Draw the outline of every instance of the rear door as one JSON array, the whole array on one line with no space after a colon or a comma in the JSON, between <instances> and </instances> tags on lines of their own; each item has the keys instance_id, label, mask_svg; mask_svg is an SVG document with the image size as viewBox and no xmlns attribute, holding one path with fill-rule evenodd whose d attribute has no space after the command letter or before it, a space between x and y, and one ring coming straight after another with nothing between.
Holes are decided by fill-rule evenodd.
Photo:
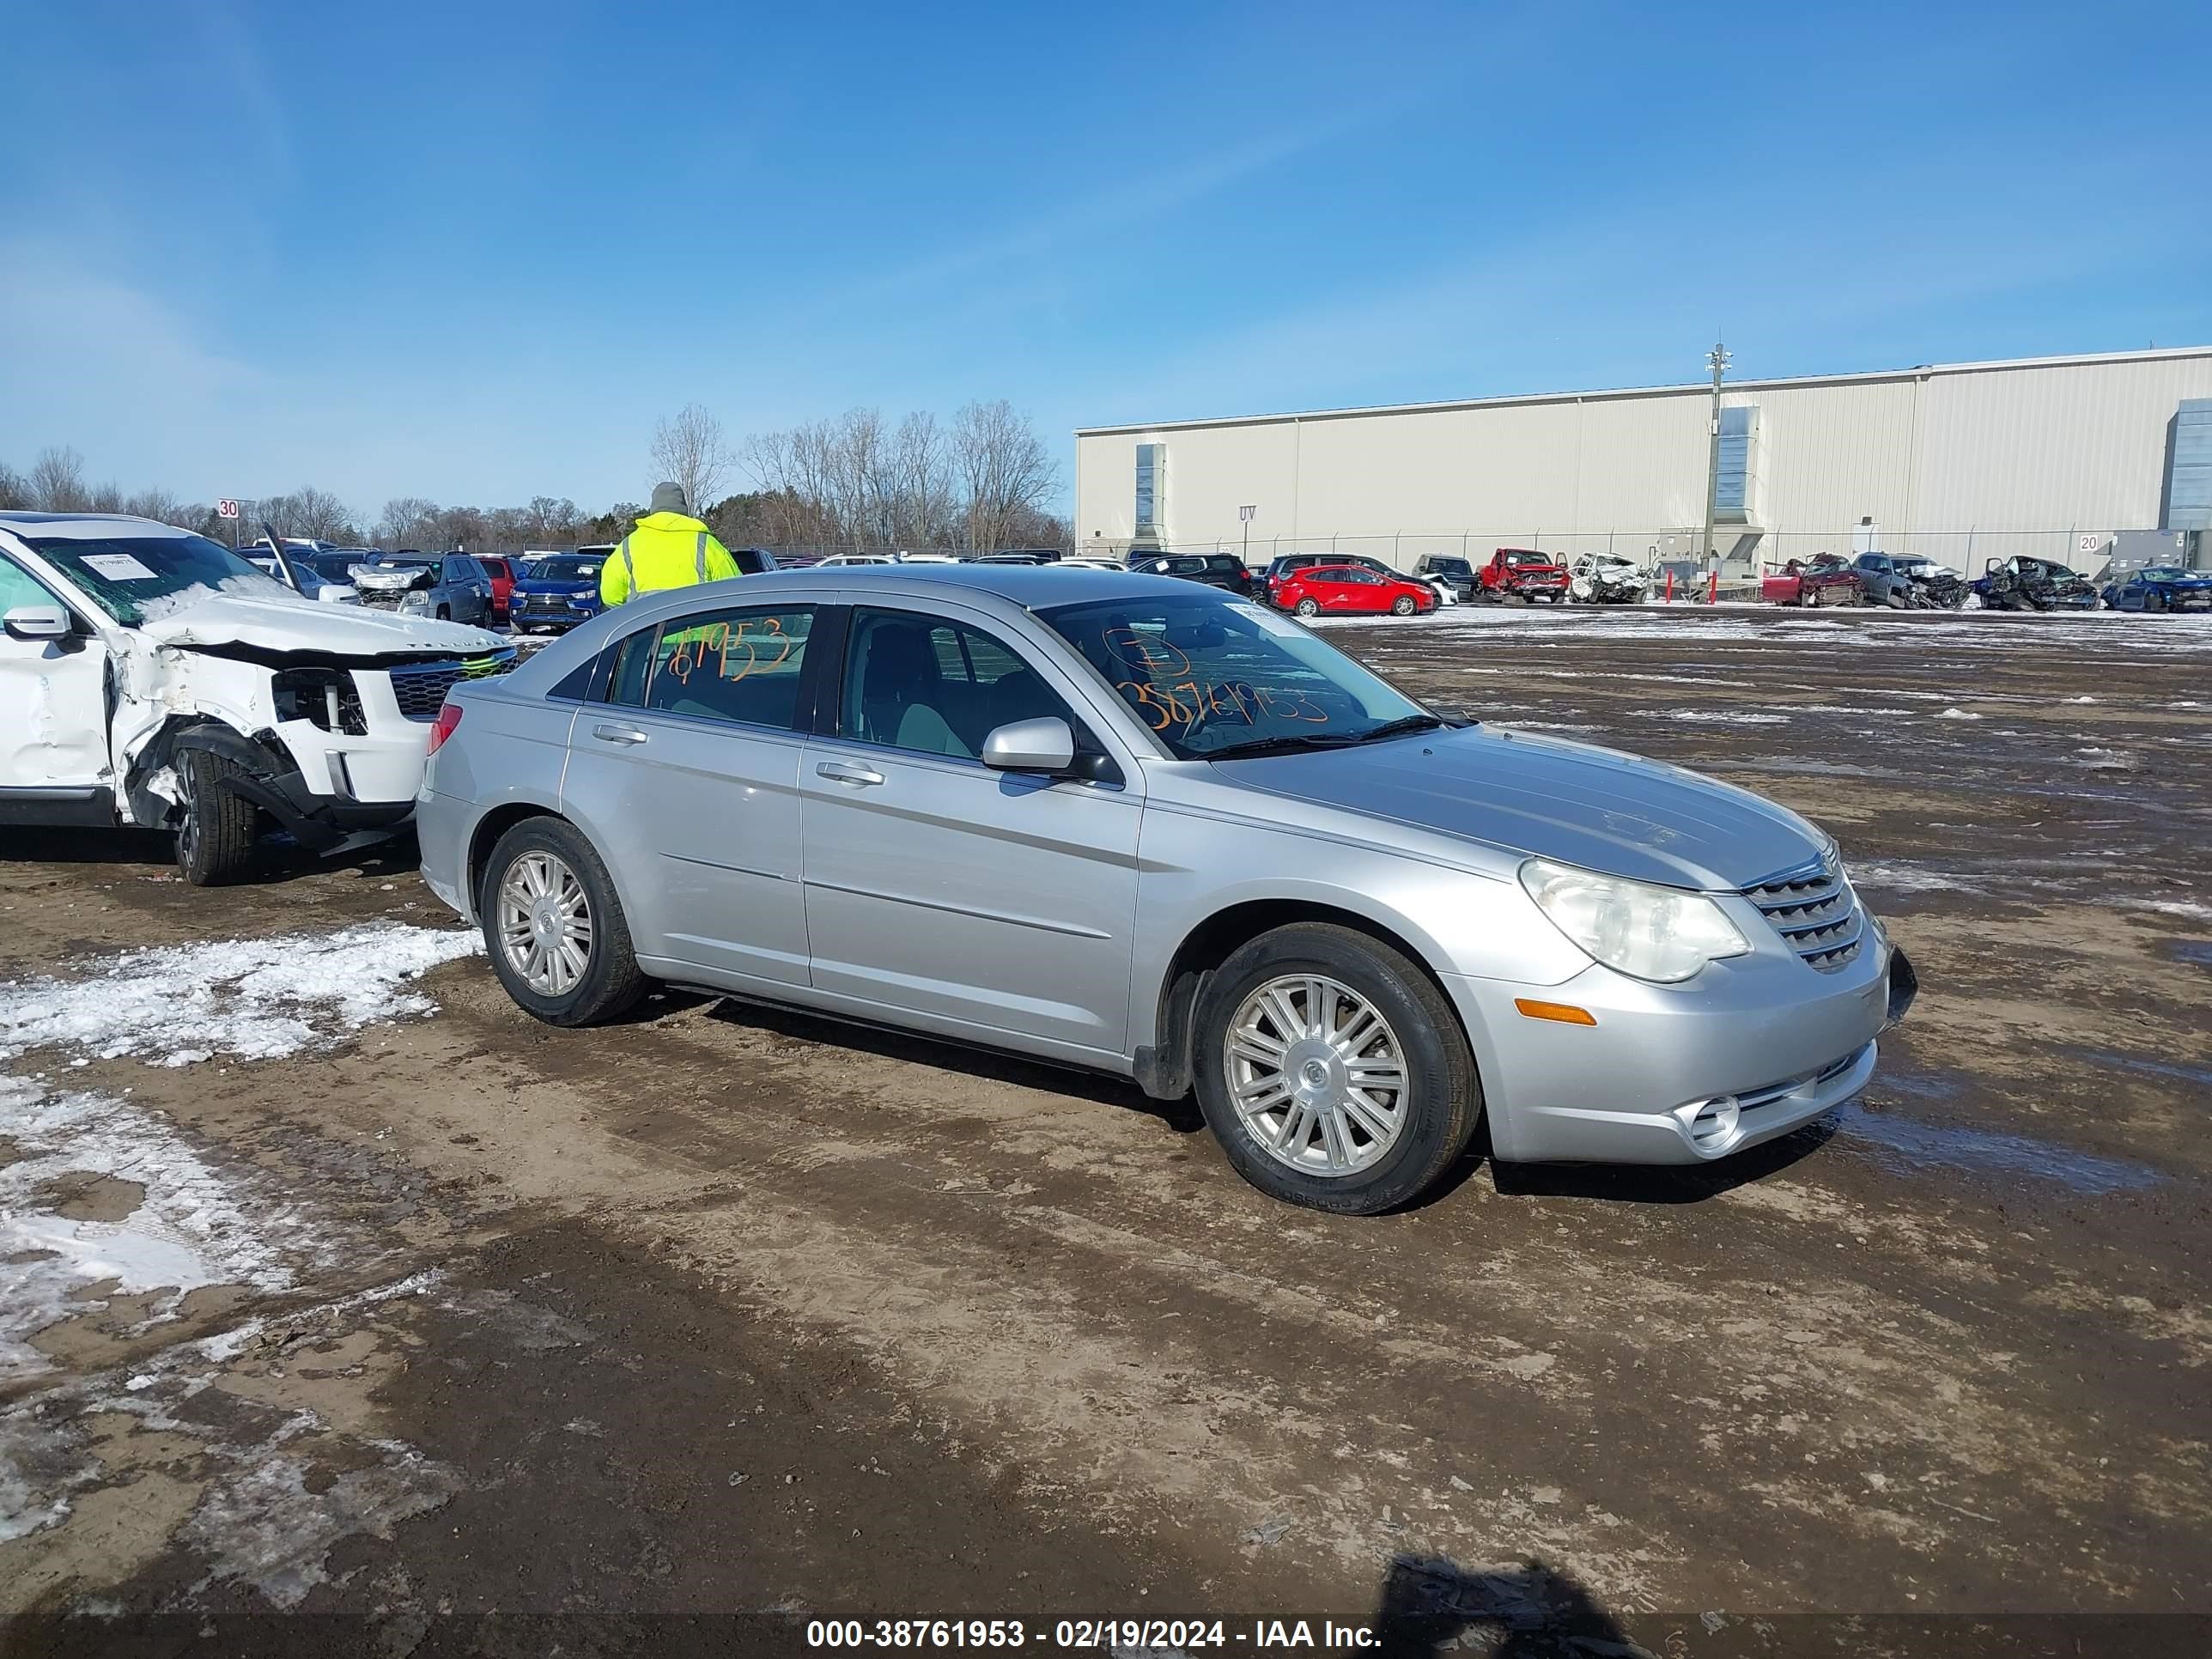
<instances>
[{"instance_id":1,"label":"rear door","mask_svg":"<svg viewBox=\"0 0 2212 1659\"><path fill-rule=\"evenodd\" d=\"M800 884L799 774L815 605L709 606L628 636L608 653L608 679L574 721L562 800L619 869L617 872L639 954L697 967L732 980L799 986L807 983L805 914Z\"/></svg>"},{"instance_id":2,"label":"rear door","mask_svg":"<svg viewBox=\"0 0 2212 1659\"><path fill-rule=\"evenodd\" d=\"M1050 715L1066 719L1090 740L1061 672L982 620L884 606L854 610L843 665L834 687L824 678L820 733L807 746L802 774L805 906L815 990L836 994L856 1012L883 1013L949 1035L992 1033L1045 1048L1121 1056L1126 1039L1140 802L1133 757L1122 757L1125 782L1089 783L997 772L977 760L988 730L1014 720Z\"/></svg>"},{"instance_id":3,"label":"rear door","mask_svg":"<svg viewBox=\"0 0 2212 1659\"><path fill-rule=\"evenodd\" d=\"M106 649L80 622L80 631L64 640L25 640L0 630L0 823L112 822L112 801L106 699ZM0 614L21 607L58 607L74 618L76 612L5 552L0 552Z\"/></svg>"}]
</instances>

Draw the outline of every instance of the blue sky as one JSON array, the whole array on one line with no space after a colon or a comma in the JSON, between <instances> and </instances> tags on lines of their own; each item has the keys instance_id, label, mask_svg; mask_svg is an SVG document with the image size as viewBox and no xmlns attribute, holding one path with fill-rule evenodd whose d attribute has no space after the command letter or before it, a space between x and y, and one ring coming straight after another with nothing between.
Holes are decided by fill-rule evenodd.
<instances>
[{"instance_id":1,"label":"blue sky","mask_svg":"<svg viewBox=\"0 0 2212 1659\"><path fill-rule=\"evenodd\" d=\"M21 470L45 443L74 444L94 476L207 499L320 484L368 514L400 493L495 506L550 493L595 507L643 490L653 419L696 400L739 434L872 403L893 412L1004 395L1035 416L1070 465L1077 424L1693 380L1717 326L1747 377L2212 341L2212 148L2202 97L2212 15L2203 4L1996 7L814 5L112 3L85 0L15 14L0 203L0 458Z\"/></svg>"}]
</instances>

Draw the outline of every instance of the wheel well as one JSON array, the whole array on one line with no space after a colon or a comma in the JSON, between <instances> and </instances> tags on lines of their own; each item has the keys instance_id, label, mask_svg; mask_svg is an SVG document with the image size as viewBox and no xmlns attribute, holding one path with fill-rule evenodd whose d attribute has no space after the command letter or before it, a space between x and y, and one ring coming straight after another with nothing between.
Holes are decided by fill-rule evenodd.
<instances>
[{"instance_id":1,"label":"wheel well","mask_svg":"<svg viewBox=\"0 0 2212 1659\"><path fill-rule=\"evenodd\" d=\"M1456 1008L1421 951L1407 939L1370 918L1349 910L1304 900L1252 901L1228 908L1201 922L1178 946L1164 977L1155 1030L1157 1043L1136 1054L1136 1080L1150 1097L1178 1100L1192 1088L1192 1048L1194 1008L1208 980L1228 957L1250 940L1281 927L1304 922L1325 922L1361 933L1404 956L1431 979L1458 1018Z\"/></svg>"},{"instance_id":2,"label":"wheel well","mask_svg":"<svg viewBox=\"0 0 2212 1659\"><path fill-rule=\"evenodd\" d=\"M541 816L568 822L559 812L536 804L520 803L503 805L489 813L477 823L471 838L466 863L467 890L472 901L478 901L484 864L499 839L517 824Z\"/></svg>"}]
</instances>

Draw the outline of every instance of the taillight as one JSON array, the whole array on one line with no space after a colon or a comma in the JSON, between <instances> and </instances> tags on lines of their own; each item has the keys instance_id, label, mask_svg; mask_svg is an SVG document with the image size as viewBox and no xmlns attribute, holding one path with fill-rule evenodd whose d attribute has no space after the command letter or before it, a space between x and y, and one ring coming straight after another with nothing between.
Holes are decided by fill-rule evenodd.
<instances>
[{"instance_id":1,"label":"taillight","mask_svg":"<svg viewBox=\"0 0 2212 1659\"><path fill-rule=\"evenodd\" d=\"M430 730L426 754L434 756L458 727L462 720L463 709L450 700L442 704Z\"/></svg>"}]
</instances>

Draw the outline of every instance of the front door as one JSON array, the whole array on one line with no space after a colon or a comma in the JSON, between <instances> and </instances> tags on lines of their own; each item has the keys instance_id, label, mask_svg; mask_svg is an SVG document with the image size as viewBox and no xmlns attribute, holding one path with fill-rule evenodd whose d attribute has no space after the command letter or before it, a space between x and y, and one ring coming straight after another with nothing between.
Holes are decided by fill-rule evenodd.
<instances>
[{"instance_id":1,"label":"front door","mask_svg":"<svg viewBox=\"0 0 2212 1659\"><path fill-rule=\"evenodd\" d=\"M0 822L112 821L112 800L106 698L106 650L96 635L80 631L64 640L20 639L0 631ZM58 608L74 615L46 586L5 554L0 552L0 614L19 607Z\"/></svg>"},{"instance_id":2,"label":"front door","mask_svg":"<svg viewBox=\"0 0 2212 1659\"><path fill-rule=\"evenodd\" d=\"M884 608L854 611L833 734L809 742L800 779L805 848L805 888L815 990L836 994L857 1012L890 1011L951 1035L967 1030L1028 1040L1029 1046L1121 1056L1126 1039L1140 802L1135 787L995 772L978 760L988 732L1010 721L1051 715L1083 727L1054 679L991 630L933 614Z\"/></svg>"},{"instance_id":3,"label":"front door","mask_svg":"<svg viewBox=\"0 0 2212 1659\"><path fill-rule=\"evenodd\" d=\"M621 864L629 923L639 955L714 970L714 975L787 985L806 984L806 923L799 878L800 698L813 606L714 606L637 632L618 644L604 700L585 703L573 725L563 802Z\"/></svg>"}]
</instances>

